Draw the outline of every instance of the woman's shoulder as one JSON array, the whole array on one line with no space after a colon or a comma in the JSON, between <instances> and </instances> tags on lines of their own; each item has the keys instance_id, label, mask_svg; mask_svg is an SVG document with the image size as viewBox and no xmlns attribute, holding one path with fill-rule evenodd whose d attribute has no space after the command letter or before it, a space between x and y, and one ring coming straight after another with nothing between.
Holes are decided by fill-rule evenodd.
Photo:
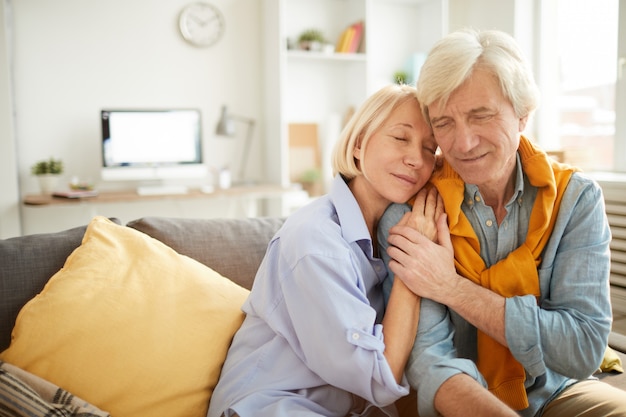
<instances>
[{"instance_id":1,"label":"woman's shoulder","mask_svg":"<svg viewBox=\"0 0 626 417\"><path fill-rule=\"evenodd\" d=\"M282 238L291 237L299 237L303 238L307 236L333 234L340 232L340 226L337 217L336 211L328 196L323 196L300 208L289 216L287 218L279 234Z\"/></svg>"}]
</instances>

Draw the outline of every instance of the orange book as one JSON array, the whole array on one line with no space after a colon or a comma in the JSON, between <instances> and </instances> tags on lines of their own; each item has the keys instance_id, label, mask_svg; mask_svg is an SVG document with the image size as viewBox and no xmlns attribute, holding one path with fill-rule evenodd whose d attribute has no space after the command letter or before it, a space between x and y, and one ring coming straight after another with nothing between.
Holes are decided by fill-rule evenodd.
<instances>
[{"instance_id":1,"label":"orange book","mask_svg":"<svg viewBox=\"0 0 626 417\"><path fill-rule=\"evenodd\" d=\"M336 52L342 52L341 50L342 46L345 42L345 38L346 38L348 32L348 28L346 28L341 34L336 44L335 51Z\"/></svg>"},{"instance_id":2,"label":"orange book","mask_svg":"<svg viewBox=\"0 0 626 417\"><path fill-rule=\"evenodd\" d=\"M350 52L349 49L355 34L355 29L352 25L346 29L346 35L343 41L339 52L345 53Z\"/></svg>"}]
</instances>

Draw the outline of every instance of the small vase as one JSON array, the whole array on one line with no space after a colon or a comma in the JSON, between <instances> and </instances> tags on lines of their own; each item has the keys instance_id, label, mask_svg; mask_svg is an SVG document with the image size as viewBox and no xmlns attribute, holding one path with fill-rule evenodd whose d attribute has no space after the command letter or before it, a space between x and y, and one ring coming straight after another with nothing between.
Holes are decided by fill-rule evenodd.
<instances>
[{"instance_id":1,"label":"small vase","mask_svg":"<svg viewBox=\"0 0 626 417\"><path fill-rule=\"evenodd\" d=\"M55 191L58 184L60 175L56 174L44 174L37 176L39 183L41 194L47 195L51 194Z\"/></svg>"}]
</instances>

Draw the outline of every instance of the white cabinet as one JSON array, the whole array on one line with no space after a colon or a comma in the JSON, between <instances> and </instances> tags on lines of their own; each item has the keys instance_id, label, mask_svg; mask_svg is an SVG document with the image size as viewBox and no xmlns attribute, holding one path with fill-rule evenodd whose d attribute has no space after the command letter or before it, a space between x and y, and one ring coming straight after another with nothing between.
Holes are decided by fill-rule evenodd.
<instances>
[{"instance_id":1,"label":"white cabinet","mask_svg":"<svg viewBox=\"0 0 626 417\"><path fill-rule=\"evenodd\" d=\"M357 108L365 98L384 85L392 83L395 72L401 70L411 72L419 63L420 59L441 36L447 32L448 0L264 0L265 68L264 103L265 109L268 180L285 185L289 183L289 170L288 127L290 123L317 123L325 179L330 180L329 154L342 126L343 120L350 108ZM318 28L334 46L347 26L362 20L365 28L361 52L353 54L303 51L289 48L303 31Z\"/></svg>"}]
</instances>

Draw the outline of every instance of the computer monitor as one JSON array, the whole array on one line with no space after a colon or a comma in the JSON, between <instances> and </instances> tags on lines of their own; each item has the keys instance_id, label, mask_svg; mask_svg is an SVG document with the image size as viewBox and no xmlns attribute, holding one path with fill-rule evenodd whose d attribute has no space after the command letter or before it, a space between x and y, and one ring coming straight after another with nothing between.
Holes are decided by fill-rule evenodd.
<instances>
[{"instance_id":1,"label":"computer monitor","mask_svg":"<svg viewBox=\"0 0 626 417\"><path fill-rule=\"evenodd\" d=\"M197 109L139 109L131 110L103 109L101 113L102 135L102 161L101 178L106 181L130 180L135 181L202 178L207 176L208 170L203 162L201 124L201 112Z\"/></svg>"}]
</instances>

